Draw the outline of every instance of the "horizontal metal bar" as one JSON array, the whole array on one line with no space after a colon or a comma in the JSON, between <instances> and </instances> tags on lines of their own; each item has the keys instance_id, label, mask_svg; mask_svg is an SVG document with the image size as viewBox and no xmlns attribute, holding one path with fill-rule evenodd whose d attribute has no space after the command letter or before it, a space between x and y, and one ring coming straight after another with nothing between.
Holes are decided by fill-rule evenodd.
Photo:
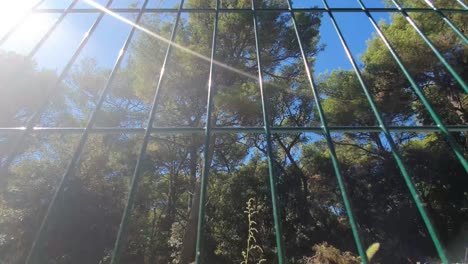
<instances>
[{"instance_id":1,"label":"horizontal metal bar","mask_svg":"<svg viewBox=\"0 0 468 264\"><path fill-rule=\"evenodd\" d=\"M17 21L0 39L0 46L2 46L5 41L22 25L26 22L27 19L33 12L35 10L42 4L46 1L44 0L40 0L29 10L23 14L21 18L18 20Z\"/></svg>"},{"instance_id":2,"label":"horizontal metal bar","mask_svg":"<svg viewBox=\"0 0 468 264\"><path fill-rule=\"evenodd\" d=\"M292 8L291 10L287 8L272 8L256 9L256 12L308 12L328 12L325 8L316 7L318 8ZM216 13L216 8L185 8L180 12L197 13ZM151 8L145 10L144 13L178 13L178 8ZM250 13L253 11L248 8L221 8L218 12L225 13ZM94 8L88 8L78 9L74 8L67 13L101 13L102 10ZM110 8L109 10L116 13L137 13L141 10L137 8ZM65 12L65 9L59 9L49 8L47 9L43 8L33 10L34 13L61 13ZM358 8L330 8L329 10L333 12L365 12L365 10ZM370 12L401 12L401 10L394 8L366 8ZM406 8L405 12L436 12L433 8ZM444 9L442 8L438 11L453 13L468 13L468 10L462 9Z\"/></svg>"},{"instance_id":3,"label":"horizontal metal bar","mask_svg":"<svg viewBox=\"0 0 468 264\"><path fill-rule=\"evenodd\" d=\"M61 128L57 127L35 127L31 129L30 133L39 134L81 134L86 128L74 127L65 127ZM153 127L151 133L176 134L183 134L204 133L205 128L199 127ZM107 127L96 127L89 130L89 132L95 134L121 134L125 133L134 134L140 134L145 132L146 128L129 128ZM264 133L264 127L211 127L212 132L221 134L226 133L256 133L254 134ZM333 132L349 133L370 132L380 133L382 129L378 126L355 127L351 126L330 126L329 130ZM440 132L440 128L437 126L388 126L388 129L393 132ZM323 127L272 127L271 130L274 133L295 133L308 132L323 133ZM0 135L16 134L27 129L24 127L13 127L9 128L0 128ZM468 132L468 125L453 125L451 126L447 126L448 131L453 132Z\"/></svg>"}]
</instances>

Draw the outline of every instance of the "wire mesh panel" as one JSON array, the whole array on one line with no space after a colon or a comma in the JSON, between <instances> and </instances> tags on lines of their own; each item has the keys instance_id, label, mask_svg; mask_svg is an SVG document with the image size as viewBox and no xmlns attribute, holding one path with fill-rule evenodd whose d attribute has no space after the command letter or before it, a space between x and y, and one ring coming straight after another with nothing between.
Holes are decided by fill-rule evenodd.
<instances>
[{"instance_id":1,"label":"wire mesh panel","mask_svg":"<svg viewBox=\"0 0 468 264\"><path fill-rule=\"evenodd\" d=\"M41 1L1 2L0 29L0 185L0 263L405 263L425 262L434 263L467 262L468 239L467 86L467 5L461 0L315 1L267 0L173 0L161 1L105 0Z\"/></svg>"}]
</instances>

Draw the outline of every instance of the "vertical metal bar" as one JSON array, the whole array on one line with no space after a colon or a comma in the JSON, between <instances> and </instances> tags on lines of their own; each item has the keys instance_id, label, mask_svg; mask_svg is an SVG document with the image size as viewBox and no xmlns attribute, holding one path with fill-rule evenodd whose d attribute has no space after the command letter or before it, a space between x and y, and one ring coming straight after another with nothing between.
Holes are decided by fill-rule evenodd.
<instances>
[{"instance_id":1,"label":"vertical metal bar","mask_svg":"<svg viewBox=\"0 0 468 264\"><path fill-rule=\"evenodd\" d=\"M74 0L60 16L55 22L52 26L43 36L39 41L33 48L29 53L27 57L32 58L43 44L55 30L63 20L73 8L77 3L80 0Z\"/></svg>"},{"instance_id":2,"label":"vertical metal bar","mask_svg":"<svg viewBox=\"0 0 468 264\"><path fill-rule=\"evenodd\" d=\"M4 35L0 40L0 46L2 46L7 39L22 25L33 12L36 9L43 3L46 1L44 0L40 0L40 1L36 3L33 7L20 18L15 25L13 25L11 29L6 33Z\"/></svg>"},{"instance_id":3,"label":"vertical metal bar","mask_svg":"<svg viewBox=\"0 0 468 264\"><path fill-rule=\"evenodd\" d=\"M80 0L74 0L66 9L54 23L50 29L45 33L28 54L26 57L26 60L31 60L32 58L50 36L60 24L77 3ZM12 74L11 75L11 79L6 80L6 85L8 86L13 79L16 74L22 71L21 70L22 65L20 65L16 70L15 68ZM7 166L11 161L7 159L7 164L6 162ZM0 173L4 170L0 168ZM14 146L13 150L15 149L16 145L15 143Z\"/></svg>"},{"instance_id":4,"label":"vertical metal bar","mask_svg":"<svg viewBox=\"0 0 468 264\"><path fill-rule=\"evenodd\" d=\"M468 92L468 87L464 81L453 68L445 59L430 40L422 31L408 14L402 6L395 0L391 0L400 12L414 29L421 37L422 38L437 57L439 60L456 80L465 91L467 94Z\"/></svg>"},{"instance_id":5,"label":"vertical metal bar","mask_svg":"<svg viewBox=\"0 0 468 264\"><path fill-rule=\"evenodd\" d=\"M148 119L147 124L135 169L131 181L129 193L117 236L112 255L111 264L119 264L125 241L126 231L129 223L138 187L138 184L142 169L141 165L145 157L146 151L151 133L151 129L153 126L153 121L156 113L160 90L165 76L165 70L168 59L172 51L172 43L174 42L184 2L184 0L181 0L178 10L174 25L172 29L171 36L160 72L158 81L150 112Z\"/></svg>"},{"instance_id":6,"label":"vertical metal bar","mask_svg":"<svg viewBox=\"0 0 468 264\"><path fill-rule=\"evenodd\" d=\"M282 232L280 214L279 201L273 167L273 151L268 112L267 100L265 97L265 92L263 84L262 61L261 59L260 44L258 33L258 21L254 0L251 0L251 5L252 11L255 40L258 71L258 79L262 103L262 109L266 141L267 145L267 156L269 177L273 216L277 249L278 260L278 264L282 264L286 263L286 260L284 248L284 244Z\"/></svg>"},{"instance_id":7,"label":"vertical metal bar","mask_svg":"<svg viewBox=\"0 0 468 264\"><path fill-rule=\"evenodd\" d=\"M105 99L113 81L120 67L125 53L129 46L135 31L136 27L133 26L127 37L125 42L122 48L119 52L118 56L107 81L99 96L98 102L89 119L85 129L81 137L78 145L68 165L65 173L64 173L48 207L46 214L43 219L28 256L26 263L37 263L41 260L37 256L42 247L46 237L48 225L55 209L58 197L63 191L67 183L74 171L78 163L91 129L96 121L97 115ZM136 25L141 18L149 0L146 0L136 19ZM108 1L112 3L112 0ZM109 7L110 3L108 3Z\"/></svg>"},{"instance_id":8,"label":"vertical metal bar","mask_svg":"<svg viewBox=\"0 0 468 264\"><path fill-rule=\"evenodd\" d=\"M28 118L25 124L26 129L21 132L15 140L11 148L11 152L3 163L0 168L0 183L5 179L3 179L7 174L8 168L15 158L18 153L21 144L29 133L30 133L37 119L40 115L46 108L52 97L56 95L63 79L65 78L78 57L88 42L91 36L100 23L104 16L104 12L101 12L100 14L93 24L84 36L79 45L72 56L69 60L53 85L45 92L46 94L43 101L39 105L38 109ZM107 3L106 8L109 8L113 1L111 0Z\"/></svg>"},{"instance_id":9,"label":"vertical metal bar","mask_svg":"<svg viewBox=\"0 0 468 264\"><path fill-rule=\"evenodd\" d=\"M426 3L428 5L435 11L450 28L466 43L464 44L468 44L468 38L452 23L450 19L446 17L444 13L443 13L429 0L424 0Z\"/></svg>"},{"instance_id":10,"label":"vertical metal bar","mask_svg":"<svg viewBox=\"0 0 468 264\"><path fill-rule=\"evenodd\" d=\"M456 0L464 9L468 9L468 6L465 4L464 4L462 0Z\"/></svg>"},{"instance_id":11,"label":"vertical metal bar","mask_svg":"<svg viewBox=\"0 0 468 264\"><path fill-rule=\"evenodd\" d=\"M200 264L204 247L204 240L205 209L207 186L208 182L209 170L211 165L209 156L210 149L211 125L213 89L213 77L214 63L216 52L216 46L218 30L219 10L220 0L216 0L216 9L214 23L212 42L212 47L210 61L210 65L208 83L207 111L206 116L206 122L204 146L203 163L203 168L201 180L198 221L195 263Z\"/></svg>"},{"instance_id":12,"label":"vertical metal bar","mask_svg":"<svg viewBox=\"0 0 468 264\"><path fill-rule=\"evenodd\" d=\"M355 61L339 27L335 19L333 14L330 10L326 0L322 0L323 3L329 17L341 42L347 56L350 61L365 95L384 135L390 146L392 155L395 160L419 212L433 241L439 256L444 264L448 264L448 259L445 253L442 245L421 200L413 182L408 172L396 145L387 127L384 122L378 109L365 83L360 70Z\"/></svg>"},{"instance_id":13,"label":"vertical metal bar","mask_svg":"<svg viewBox=\"0 0 468 264\"><path fill-rule=\"evenodd\" d=\"M445 136L454 153L467 172L468 170L468 163L465 158L463 152L450 133L424 94L422 90L411 75L398 55L382 31L373 17L367 9L362 0L357 0L363 10L369 19L371 23L376 30L381 39L397 63L407 79L411 85L416 94L421 101L440 130Z\"/></svg>"},{"instance_id":14,"label":"vertical metal bar","mask_svg":"<svg viewBox=\"0 0 468 264\"><path fill-rule=\"evenodd\" d=\"M358 252L361 258L362 263L368 263L367 256L363 247L359 234L358 227L355 221L350 201L349 200L339 165L334 146L322 105L320 100L320 96L311 73L310 71L310 67L304 48L300 32L299 32L295 15L293 11L291 0L287 0L288 6L292 19L294 29L304 65L305 70L314 98L317 108L322 128L322 132L325 137L330 152L330 156L339 187L350 224Z\"/></svg>"}]
</instances>

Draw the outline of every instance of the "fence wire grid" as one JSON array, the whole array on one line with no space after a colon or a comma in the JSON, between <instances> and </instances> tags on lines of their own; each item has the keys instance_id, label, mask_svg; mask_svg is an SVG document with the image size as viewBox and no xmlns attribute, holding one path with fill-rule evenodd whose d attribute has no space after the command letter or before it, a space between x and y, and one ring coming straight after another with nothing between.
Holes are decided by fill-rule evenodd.
<instances>
[{"instance_id":1,"label":"fence wire grid","mask_svg":"<svg viewBox=\"0 0 468 264\"><path fill-rule=\"evenodd\" d=\"M202 263L205 250L204 235L206 220L206 209L211 162L210 155L213 135L242 134L263 135L265 146L264 156L267 160L268 177L277 257L277 263L287 263L284 236L282 229L282 210L278 196L277 179L278 169L275 164L274 134L287 134L314 133L322 136L326 145L358 254L362 263L369 263L366 247L361 237L362 233L351 206L345 179L335 147L334 137L335 133L376 133L386 142L386 146L405 183L442 263L449 263L448 255L410 173L411 169L406 163L395 140L396 133L441 133L457 160L467 173L466 150L453 137L468 132L468 124L445 124L420 83L410 72L405 61L387 38L377 17L382 13L402 16L437 59L440 67L448 72L454 83L466 93L468 89L463 75L453 67L448 59L425 33L425 26L416 23L412 16L424 14L436 14L464 45L468 44L464 30L459 28L448 16L454 14L468 15L468 9L462 0L456 0L457 8L440 8L429 0L421 1L421 6L407 7L394 0L389 1L385 7L368 7L364 0L348 1L343 6L335 7L326 1L312 1L300 7L287 0L279 6L271 5L254 0L245 4L245 8L234 7L220 0L212 1L206 6L189 5L183 0L172 6L145 0L129 7L113 7L114 1L110 0L105 3L98 3L92 0L77 1L73 0L65 7L44 7L45 0L36 3L15 22L0 39L0 47L8 42L31 16L41 14L57 16L24 56L29 59L34 58L48 40L66 19L71 14L96 14L95 19L62 68L53 84L48 86L33 112L25 118L21 126L2 125L0 133L10 146L1 157L1 182L5 187L10 179L10 170L26 147L27 140L33 136L50 135L54 134L76 136L78 140L35 235L25 263L40 263L40 254L48 240L48 234L56 222L60 221L55 212L68 183L76 171L89 138L95 134L114 135L142 135L136 162L130 182L128 194L109 263L119 263L125 250L127 233L143 173L143 166L152 135L187 135L191 137L198 135L203 136L201 173L198 179L200 186L195 257L195 263ZM307 51L309 43L305 43L303 33L304 25L299 22L301 15L310 13L318 14L331 25L350 64L362 93L376 122L374 126L329 125L327 114L322 101L327 98L320 95L320 88L312 69L314 60ZM313 125L277 126L270 115L272 101L268 99L269 89L274 89L270 76L266 77L262 49L262 35L259 18L272 13L288 16L292 32L290 41L297 44L297 57L301 62L304 80L308 84L311 102L316 108L317 123ZM353 40L346 37L336 17L343 13L365 15L375 34L405 77L410 89L422 105L434 125L411 123L389 124L379 107L372 89L366 80L360 57L351 51L350 44ZM107 76L102 82L89 115L83 123L73 126L41 126L41 117L61 91L62 83L67 81L67 77L90 40L94 36L105 17L113 17L120 24L130 28ZM125 61L125 57L136 34L143 34L157 40L164 55L153 84L155 90L151 98L147 98L150 108L140 127L124 126L99 126L100 109L106 105L106 99L118 78L118 73ZM209 65L206 80L206 110L202 127L186 126L153 126L160 116L158 105L163 99L167 73L176 61L170 59L176 53L185 53ZM237 125L231 126L220 125L213 116L218 70L231 72L252 80L258 84L262 126ZM256 70L250 72L223 63L227 54L219 51L219 25L223 15L234 13L250 17L254 43L253 58L250 62ZM211 44L208 50L198 49L178 44L177 35L187 16L198 14L212 20ZM144 15L165 14L170 15L171 25L170 34L165 37L142 23ZM21 71L10 73L12 78Z\"/></svg>"}]
</instances>

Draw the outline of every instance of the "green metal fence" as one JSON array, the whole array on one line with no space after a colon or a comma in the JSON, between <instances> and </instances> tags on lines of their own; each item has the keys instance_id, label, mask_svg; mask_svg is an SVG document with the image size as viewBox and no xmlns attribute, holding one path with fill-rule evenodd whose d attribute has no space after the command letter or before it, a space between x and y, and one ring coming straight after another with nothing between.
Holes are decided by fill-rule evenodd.
<instances>
[{"instance_id":1,"label":"green metal fence","mask_svg":"<svg viewBox=\"0 0 468 264\"><path fill-rule=\"evenodd\" d=\"M468 165L463 152L452 137L451 132L468 132L468 125L449 126L444 124L416 81L412 77L399 55L389 42L371 13L388 12L402 14L466 93L468 88L464 80L452 67L431 41L412 19L409 13L427 12L436 14L468 45L468 38L445 14L450 13L468 13L467 7L461 0L457 0L460 9L440 9L429 0L425 0L427 8L404 8L395 0L391 1L395 7L379 8L367 8L361 0L357 0L360 8L332 8L323 0L323 7L305 8L294 8L291 0L287 0L287 8L258 9L252 0L250 9L238 9L222 8L217 0L214 8L184 8L184 0L180 1L178 8L147 8L149 0L145 0L141 8L111 8L112 0L107 1L106 6L95 5L87 9L74 9L79 0L75 0L65 9L39 9L42 0L0 39L0 44L4 43L32 13L52 13L61 15L30 52L27 57L32 58L69 13L99 13L99 15L61 72L54 86L50 87L47 96L48 100L41 102L41 106L27 121L25 127L0 127L0 134L13 135L14 149L2 163L2 178L7 177L8 168L21 150L22 143L33 134L80 134L80 140L48 208L27 259L27 263L34 263L46 239L48 230L59 196L76 167L90 134L97 133L112 134L125 133L144 134L143 142L141 146L136 167L132 178L127 203L122 218L112 257L112 263L118 263L123 250L126 233L135 199L141 174L141 163L145 156L150 137L152 133L175 134L185 133L190 134L204 134L204 160L202 172L197 234L196 263L200 263L204 251L203 236L209 169L208 159L210 144L210 137L215 133L249 133L264 134L266 139L269 177L278 259L278 263L286 263L276 183L275 168L273 160L272 133L288 133L309 132L322 133L327 142L333 167L358 251L363 264L368 262L355 218L350 204L332 139L331 132L382 132L388 142L395 162L398 167L443 263L449 263L446 253L413 183L411 177L392 136L396 132L441 132L446 138L455 155L467 172ZM180 18L183 13L198 13L214 13L214 24L208 83L206 127L202 128L176 127L152 127L165 76L165 70L172 52L177 47L174 42ZM258 69L257 79L260 87L264 127L216 127L211 120L213 101L212 83L213 69L218 60L217 49L218 23L220 14L232 12L252 14L255 37ZM159 75L150 113L145 128L96 127L95 123L98 112L104 101L136 30L144 30L138 26L142 15L149 13L176 13L170 40L165 40L167 44L166 53ZM271 127L262 73L261 41L258 36L257 15L265 12L281 12L290 14L301 54L304 68L317 107L320 120L320 127ZM370 127L345 127L329 126L313 76L310 70L309 60L304 50L300 32L296 23L296 14L302 12L320 12L324 14L324 19L330 19L352 66L367 100L378 122L378 126ZM72 66L105 15L118 16L125 13L136 14L136 19L107 80L105 85L101 90L98 102L84 128L72 127L39 127L35 126L40 115L46 108L50 99L59 91L59 84L70 71ZM335 18L335 14L340 12L352 12L365 14L409 82L416 95L428 111L436 126L390 126L386 125L370 91L364 80L360 69Z\"/></svg>"}]
</instances>

